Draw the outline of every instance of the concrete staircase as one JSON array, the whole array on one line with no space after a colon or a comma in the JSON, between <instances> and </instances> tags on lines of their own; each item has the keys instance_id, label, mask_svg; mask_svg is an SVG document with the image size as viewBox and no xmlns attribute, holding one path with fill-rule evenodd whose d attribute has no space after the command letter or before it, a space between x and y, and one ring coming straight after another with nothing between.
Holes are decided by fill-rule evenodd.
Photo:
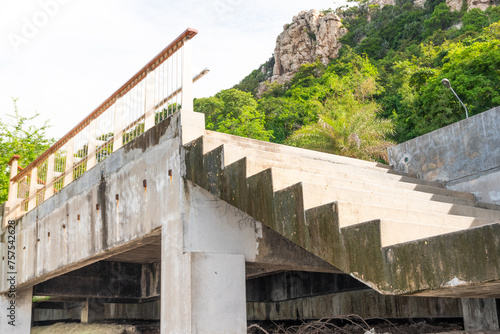
<instances>
[{"instance_id":1,"label":"concrete staircase","mask_svg":"<svg viewBox=\"0 0 500 334\"><path fill-rule=\"evenodd\" d=\"M500 224L500 209L494 205L477 203L472 195L449 190L440 185L395 172L386 165L253 140L214 132L206 131L205 135L185 146L186 178L255 218L307 250L384 294L413 294L439 296L500 296L500 288L494 289L500 280Z\"/></svg>"}]
</instances>

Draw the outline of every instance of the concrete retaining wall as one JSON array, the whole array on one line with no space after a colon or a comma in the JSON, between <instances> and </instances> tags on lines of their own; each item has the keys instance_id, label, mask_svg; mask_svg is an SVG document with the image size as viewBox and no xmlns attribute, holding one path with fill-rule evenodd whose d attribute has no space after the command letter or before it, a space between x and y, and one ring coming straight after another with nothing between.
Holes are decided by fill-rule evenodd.
<instances>
[{"instance_id":1,"label":"concrete retaining wall","mask_svg":"<svg viewBox=\"0 0 500 334\"><path fill-rule=\"evenodd\" d=\"M444 183L448 189L473 193L478 201L496 204L500 204L500 106L493 109L416 138L391 148L388 150L390 163L395 170L417 175L417 178Z\"/></svg>"}]
</instances>

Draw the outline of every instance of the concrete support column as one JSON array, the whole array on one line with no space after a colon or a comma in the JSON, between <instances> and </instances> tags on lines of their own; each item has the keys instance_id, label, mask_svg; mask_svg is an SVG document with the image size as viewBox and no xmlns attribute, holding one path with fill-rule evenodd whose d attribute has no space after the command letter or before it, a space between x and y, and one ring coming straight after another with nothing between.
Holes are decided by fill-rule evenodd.
<instances>
[{"instance_id":1,"label":"concrete support column","mask_svg":"<svg viewBox=\"0 0 500 334\"><path fill-rule=\"evenodd\" d=\"M7 294L0 295L0 333L5 334L25 334L30 333L31 326L32 304L32 287L18 291L10 292Z\"/></svg>"},{"instance_id":2,"label":"concrete support column","mask_svg":"<svg viewBox=\"0 0 500 334\"><path fill-rule=\"evenodd\" d=\"M94 298L87 298L87 300L82 303L81 312L81 323L90 323L95 322L100 320L104 320L104 314L105 312L104 303L102 300Z\"/></svg>"},{"instance_id":3,"label":"concrete support column","mask_svg":"<svg viewBox=\"0 0 500 334\"><path fill-rule=\"evenodd\" d=\"M486 330L499 331L499 323L496 302L494 298L461 298L465 331L484 331Z\"/></svg>"},{"instance_id":4,"label":"concrete support column","mask_svg":"<svg viewBox=\"0 0 500 334\"><path fill-rule=\"evenodd\" d=\"M70 183L73 181L73 175L74 153L74 139L72 138L67 142L66 147L67 151L65 169L64 183L64 187L65 187Z\"/></svg>"},{"instance_id":5,"label":"concrete support column","mask_svg":"<svg viewBox=\"0 0 500 334\"><path fill-rule=\"evenodd\" d=\"M47 169L46 186L44 196L44 200L46 200L54 195L54 184L55 168L55 154L50 154L47 161L48 161Z\"/></svg>"},{"instance_id":6,"label":"concrete support column","mask_svg":"<svg viewBox=\"0 0 500 334\"><path fill-rule=\"evenodd\" d=\"M147 131L155 125L155 72L153 71L148 73L145 79L146 88L145 91L146 96L145 97L145 127L144 131Z\"/></svg>"},{"instance_id":7,"label":"concrete support column","mask_svg":"<svg viewBox=\"0 0 500 334\"><path fill-rule=\"evenodd\" d=\"M28 204L28 208L27 210L29 211L35 207L36 207L37 198L38 172L36 167L31 170L30 174L29 195Z\"/></svg>"},{"instance_id":8,"label":"concrete support column","mask_svg":"<svg viewBox=\"0 0 500 334\"><path fill-rule=\"evenodd\" d=\"M246 333L246 301L245 278L245 260L243 255L204 253L191 253L191 265L192 333Z\"/></svg>"},{"instance_id":9,"label":"concrete support column","mask_svg":"<svg viewBox=\"0 0 500 334\"><path fill-rule=\"evenodd\" d=\"M113 148L113 152L114 152L119 149L123 146L123 112L124 106L123 97L119 97L115 102L114 125L114 133Z\"/></svg>"},{"instance_id":10,"label":"concrete support column","mask_svg":"<svg viewBox=\"0 0 500 334\"><path fill-rule=\"evenodd\" d=\"M191 45L190 40L186 39L182 48L182 90L181 111L189 111L194 112L193 101L193 83L192 66Z\"/></svg>"},{"instance_id":11,"label":"concrete support column","mask_svg":"<svg viewBox=\"0 0 500 334\"><path fill-rule=\"evenodd\" d=\"M182 219L174 221L165 222L162 227L161 302L161 333L202 333L206 334L215 333L246 333L245 259L243 255L237 255L206 253L183 253L183 226Z\"/></svg>"},{"instance_id":12,"label":"concrete support column","mask_svg":"<svg viewBox=\"0 0 500 334\"><path fill-rule=\"evenodd\" d=\"M8 220L15 218L14 211L17 203L18 191L18 183L13 182L9 181L8 202L7 200L6 214L4 214L4 218L3 227L7 226ZM19 155L13 155L8 164L10 165L10 180L17 175L18 169L18 161L20 157Z\"/></svg>"},{"instance_id":13,"label":"concrete support column","mask_svg":"<svg viewBox=\"0 0 500 334\"><path fill-rule=\"evenodd\" d=\"M90 122L89 126L88 135L88 144L87 161L87 165L86 169L89 170L95 166L97 161L96 157L97 139L97 121L98 120L94 119Z\"/></svg>"}]
</instances>

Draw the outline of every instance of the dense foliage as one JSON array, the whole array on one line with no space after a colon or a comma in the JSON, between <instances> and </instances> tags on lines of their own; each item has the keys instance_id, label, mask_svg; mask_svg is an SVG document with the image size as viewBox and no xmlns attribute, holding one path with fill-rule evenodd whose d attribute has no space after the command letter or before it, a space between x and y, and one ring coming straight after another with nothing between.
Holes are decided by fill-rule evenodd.
<instances>
[{"instance_id":1,"label":"dense foliage","mask_svg":"<svg viewBox=\"0 0 500 334\"><path fill-rule=\"evenodd\" d=\"M384 159L383 150L392 141L401 142L426 133L465 118L465 112L451 91L441 84L442 78L448 78L472 116L500 104L500 7L491 6L484 12L477 9L465 11L466 1L461 12L451 12L444 0L427 0L424 8L414 7L411 0L396 0L396 5L380 7L361 0L359 6L337 10L343 17L343 23L349 30L343 38L339 57L326 65L319 62L303 65L291 81L282 86L268 82L272 59L254 71L231 90L222 91L214 97L196 100L195 109L207 115L207 127L214 130L315 149L366 159Z\"/></svg>"},{"instance_id":2,"label":"dense foliage","mask_svg":"<svg viewBox=\"0 0 500 334\"><path fill-rule=\"evenodd\" d=\"M46 131L49 125L45 122L41 127L37 127L31 124L38 117L38 113L31 117L22 116L19 112L17 107L16 100L14 100L14 114L9 116L11 120L0 122L0 164L1 168L0 175L0 203L6 202L8 195L8 191L10 172L10 168L7 164L13 155L20 155L19 167L25 167L51 146L54 140L46 138Z\"/></svg>"}]
</instances>

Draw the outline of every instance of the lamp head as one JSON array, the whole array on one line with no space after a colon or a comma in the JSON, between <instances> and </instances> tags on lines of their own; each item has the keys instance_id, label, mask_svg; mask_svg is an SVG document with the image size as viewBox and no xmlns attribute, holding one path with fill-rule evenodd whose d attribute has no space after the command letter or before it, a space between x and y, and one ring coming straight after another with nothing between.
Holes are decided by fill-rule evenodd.
<instances>
[{"instance_id":1,"label":"lamp head","mask_svg":"<svg viewBox=\"0 0 500 334\"><path fill-rule=\"evenodd\" d=\"M449 80L445 78L441 80L441 83L447 88L451 88L451 84Z\"/></svg>"}]
</instances>

